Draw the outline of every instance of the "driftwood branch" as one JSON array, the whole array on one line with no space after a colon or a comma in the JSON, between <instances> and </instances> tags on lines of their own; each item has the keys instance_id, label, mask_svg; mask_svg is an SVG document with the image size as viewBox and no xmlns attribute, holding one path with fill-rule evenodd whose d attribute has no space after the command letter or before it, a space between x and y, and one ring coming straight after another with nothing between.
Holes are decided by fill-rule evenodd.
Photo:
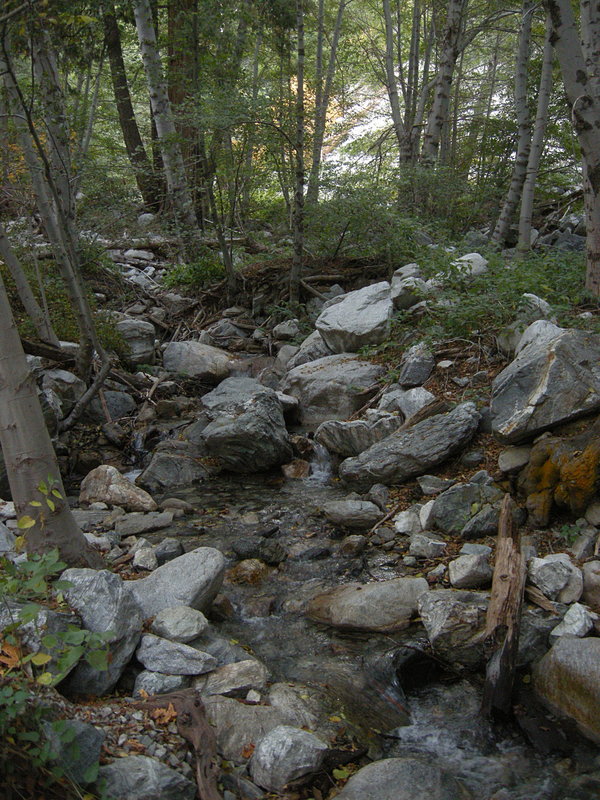
<instances>
[{"instance_id":1,"label":"driftwood branch","mask_svg":"<svg viewBox=\"0 0 600 800\"><path fill-rule=\"evenodd\" d=\"M484 636L487 646L493 651L487 665L482 705L482 712L487 715L497 714L508 716L511 710L511 700L515 674L519 635L521 610L523 600L526 576L525 560L520 550L520 535L513 519L513 501L507 493L502 503L499 522L495 566L490 601L487 614Z\"/></svg>"},{"instance_id":2,"label":"driftwood branch","mask_svg":"<svg viewBox=\"0 0 600 800\"><path fill-rule=\"evenodd\" d=\"M216 752L216 741L214 731L206 717L204 705L198 693L193 689L188 689L153 697L149 697L134 704L138 708L149 710L161 709L168 713L170 705L176 714L178 733L189 742L194 750L196 761L196 778L199 800L223 800L217 786L218 768Z\"/></svg>"}]
</instances>

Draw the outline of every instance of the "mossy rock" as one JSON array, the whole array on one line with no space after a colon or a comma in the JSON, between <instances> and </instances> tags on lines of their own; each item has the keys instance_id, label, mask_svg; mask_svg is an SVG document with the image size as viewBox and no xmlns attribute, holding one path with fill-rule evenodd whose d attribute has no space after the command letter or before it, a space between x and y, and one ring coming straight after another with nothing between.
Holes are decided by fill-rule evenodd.
<instances>
[{"instance_id":1,"label":"mossy rock","mask_svg":"<svg viewBox=\"0 0 600 800\"><path fill-rule=\"evenodd\" d=\"M531 523L537 527L545 527L548 523L553 505L568 509L576 516L582 516L588 506L594 499L600 486L600 418L580 433L566 437L547 437L537 442L533 447L529 463L521 473L519 480L519 489L527 499L526 503Z\"/></svg>"}]
</instances>

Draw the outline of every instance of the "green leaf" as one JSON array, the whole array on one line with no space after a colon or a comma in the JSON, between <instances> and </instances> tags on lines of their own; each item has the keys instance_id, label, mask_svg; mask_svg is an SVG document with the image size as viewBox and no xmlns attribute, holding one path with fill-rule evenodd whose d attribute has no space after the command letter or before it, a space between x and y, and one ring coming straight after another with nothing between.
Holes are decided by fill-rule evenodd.
<instances>
[{"instance_id":1,"label":"green leaf","mask_svg":"<svg viewBox=\"0 0 600 800\"><path fill-rule=\"evenodd\" d=\"M46 498L46 503L51 512L54 512L56 507L55 504L50 498Z\"/></svg>"},{"instance_id":2,"label":"green leaf","mask_svg":"<svg viewBox=\"0 0 600 800\"><path fill-rule=\"evenodd\" d=\"M84 773L82 777L82 783L86 784L95 782L98 776L99 768L99 762L91 765Z\"/></svg>"},{"instance_id":3,"label":"green leaf","mask_svg":"<svg viewBox=\"0 0 600 800\"><path fill-rule=\"evenodd\" d=\"M345 780L350 777L351 773L348 769L344 768L337 768L332 770L332 774L335 780Z\"/></svg>"},{"instance_id":4,"label":"green leaf","mask_svg":"<svg viewBox=\"0 0 600 800\"><path fill-rule=\"evenodd\" d=\"M52 490L52 495L57 498L59 499L63 499L63 496L59 490L55 489Z\"/></svg>"},{"instance_id":5,"label":"green leaf","mask_svg":"<svg viewBox=\"0 0 600 800\"><path fill-rule=\"evenodd\" d=\"M31 517L27 515L23 515L18 521L17 526L20 530L26 530L36 525L36 520Z\"/></svg>"},{"instance_id":6,"label":"green leaf","mask_svg":"<svg viewBox=\"0 0 600 800\"><path fill-rule=\"evenodd\" d=\"M45 672L36 678L36 682L41 685L46 686L50 686L54 680L54 676L49 672Z\"/></svg>"},{"instance_id":7,"label":"green leaf","mask_svg":"<svg viewBox=\"0 0 600 800\"><path fill-rule=\"evenodd\" d=\"M107 669L108 665L107 651L98 650L94 650L87 653L85 659L89 665L98 670L102 671Z\"/></svg>"},{"instance_id":8,"label":"green leaf","mask_svg":"<svg viewBox=\"0 0 600 800\"><path fill-rule=\"evenodd\" d=\"M35 507L41 507L42 505L40 501L39 501L34 500L29 502L29 505Z\"/></svg>"},{"instance_id":9,"label":"green leaf","mask_svg":"<svg viewBox=\"0 0 600 800\"><path fill-rule=\"evenodd\" d=\"M47 653L38 652L32 656L31 661L35 666L41 666L47 663L52 660L52 656Z\"/></svg>"},{"instance_id":10,"label":"green leaf","mask_svg":"<svg viewBox=\"0 0 600 800\"><path fill-rule=\"evenodd\" d=\"M43 481L41 481L38 485L37 487L40 492L44 495L48 495L49 491L47 484ZM50 477L49 480L51 480Z\"/></svg>"},{"instance_id":11,"label":"green leaf","mask_svg":"<svg viewBox=\"0 0 600 800\"><path fill-rule=\"evenodd\" d=\"M24 731L18 735L19 739L22 741L38 742L40 738L40 733L36 731Z\"/></svg>"}]
</instances>

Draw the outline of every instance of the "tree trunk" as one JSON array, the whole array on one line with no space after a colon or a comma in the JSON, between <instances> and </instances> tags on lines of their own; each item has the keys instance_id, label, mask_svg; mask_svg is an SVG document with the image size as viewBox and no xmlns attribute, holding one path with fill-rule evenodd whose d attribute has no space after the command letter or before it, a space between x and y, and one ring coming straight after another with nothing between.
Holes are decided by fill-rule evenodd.
<instances>
[{"instance_id":1,"label":"tree trunk","mask_svg":"<svg viewBox=\"0 0 600 800\"><path fill-rule=\"evenodd\" d=\"M297 26L297 81L295 111L296 115L296 132L294 146L295 176L294 212L293 217L293 258L289 283L289 294L291 302L298 302L300 293L300 282L302 277L304 242L304 180L305 176L304 165L304 73L305 48L304 41L304 0L296 0Z\"/></svg>"},{"instance_id":2,"label":"tree trunk","mask_svg":"<svg viewBox=\"0 0 600 800\"><path fill-rule=\"evenodd\" d=\"M440 61L434 89L434 96L432 106L430 110L424 135L421 153L421 159L424 165L433 166L437 160L443 128L447 121L450 102L450 91L457 59L461 50L461 42L468 0L448 0L446 22L443 36Z\"/></svg>"},{"instance_id":3,"label":"tree trunk","mask_svg":"<svg viewBox=\"0 0 600 800\"><path fill-rule=\"evenodd\" d=\"M581 1L581 37L576 23L571 0L544 0L544 5L551 17L553 29L553 43L559 60L565 91L571 107L572 122L582 151L583 185L587 231L586 262L586 288L596 296L600 295L600 89L597 71L600 36L600 19L596 6L585 0Z\"/></svg>"},{"instance_id":4,"label":"tree trunk","mask_svg":"<svg viewBox=\"0 0 600 800\"><path fill-rule=\"evenodd\" d=\"M319 188L319 177L326 124L327 113L335 71L338 45L341 33L344 11L348 0L340 0L338 7L333 33L324 85L322 83L322 71L320 77L318 73L322 70L322 63L317 62L317 86L312 156L312 160L306 194L306 202L316 204L318 200Z\"/></svg>"},{"instance_id":5,"label":"tree trunk","mask_svg":"<svg viewBox=\"0 0 600 800\"><path fill-rule=\"evenodd\" d=\"M521 252L527 252L531 247L532 214L535 189L548 119L548 109L552 89L554 52L551 39L552 27L550 16L546 15L546 33L544 45L541 74L538 95L537 108L525 180L523 187L519 225L519 235L517 249Z\"/></svg>"},{"instance_id":6,"label":"tree trunk","mask_svg":"<svg viewBox=\"0 0 600 800\"><path fill-rule=\"evenodd\" d=\"M114 95L121 129L128 158L133 168L136 182L146 208L151 211L158 211L161 204L161 194L160 183L154 174L152 166L147 156L143 141L140 134L132 104L122 51L120 32L112 3L103 17L105 41L108 54Z\"/></svg>"},{"instance_id":7,"label":"tree trunk","mask_svg":"<svg viewBox=\"0 0 600 800\"><path fill-rule=\"evenodd\" d=\"M394 33L391 9L390 0L383 0L383 7L385 26L385 65L386 85L391 111L393 129L401 152L405 151L407 137L400 108L400 104L394 62Z\"/></svg>"},{"instance_id":8,"label":"tree trunk","mask_svg":"<svg viewBox=\"0 0 600 800\"><path fill-rule=\"evenodd\" d=\"M3 226L0 220L0 256L6 265L15 283L19 298L41 341L59 347L59 340L43 310L37 302L21 265L12 248Z\"/></svg>"},{"instance_id":9,"label":"tree trunk","mask_svg":"<svg viewBox=\"0 0 600 800\"><path fill-rule=\"evenodd\" d=\"M172 201L175 214L182 226L184 239L193 239L198 232L198 226L191 195L185 173L185 166L172 114L158 48L149 0L134 0L134 12L141 56L147 81L152 109L161 151L168 191Z\"/></svg>"},{"instance_id":10,"label":"tree trunk","mask_svg":"<svg viewBox=\"0 0 600 800\"><path fill-rule=\"evenodd\" d=\"M488 662L482 704L482 712L488 716L494 714L508 716L512 706L512 693L516 668L521 613L526 577L526 564L519 545L519 533L512 516L513 502L510 495L505 495L500 514L496 552L496 559L490 601L488 608L484 636L487 644L494 650Z\"/></svg>"},{"instance_id":11,"label":"tree trunk","mask_svg":"<svg viewBox=\"0 0 600 800\"><path fill-rule=\"evenodd\" d=\"M515 67L515 91L514 100L518 129L518 138L516 150L516 157L513 167L510 185L502 206L500 214L492 235L492 240L501 247L505 245L515 211L521 198L523 186L525 180L531 145L531 123L528 104L527 88L528 80L528 68L530 57L532 19L535 6L534 0L524 0L522 8L522 18L518 40L517 55Z\"/></svg>"},{"instance_id":12,"label":"tree trunk","mask_svg":"<svg viewBox=\"0 0 600 800\"><path fill-rule=\"evenodd\" d=\"M12 496L18 518L30 517L34 524L25 530L26 549L30 553L42 553L57 548L61 556L70 566L82 565L99 568L103 565L100 556L89 547L69 508L52 444L45 424L34 381L24 354L3 283L0 276L0 440ZM39 505L31 505L32 500Z\"/></svg>"}]
</instances>

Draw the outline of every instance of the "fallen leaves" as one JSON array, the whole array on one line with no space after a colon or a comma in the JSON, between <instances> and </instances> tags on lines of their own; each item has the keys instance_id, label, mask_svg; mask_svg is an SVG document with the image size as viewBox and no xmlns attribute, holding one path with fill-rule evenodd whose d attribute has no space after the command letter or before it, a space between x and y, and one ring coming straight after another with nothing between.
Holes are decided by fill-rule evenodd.
<instances>
[{"instance_id":1,"label":"fallen leaves","mask_svg":"<svg viewBox=\"0 0 600 800\"><path fill-rule=\"evenodd\" d=\"M167 725L176 720L177 718L177 712L171 702L166 708L160 707L153 709L150 713L151 718L158 724L163 725Z\"/></svg>"}]
</instances>

